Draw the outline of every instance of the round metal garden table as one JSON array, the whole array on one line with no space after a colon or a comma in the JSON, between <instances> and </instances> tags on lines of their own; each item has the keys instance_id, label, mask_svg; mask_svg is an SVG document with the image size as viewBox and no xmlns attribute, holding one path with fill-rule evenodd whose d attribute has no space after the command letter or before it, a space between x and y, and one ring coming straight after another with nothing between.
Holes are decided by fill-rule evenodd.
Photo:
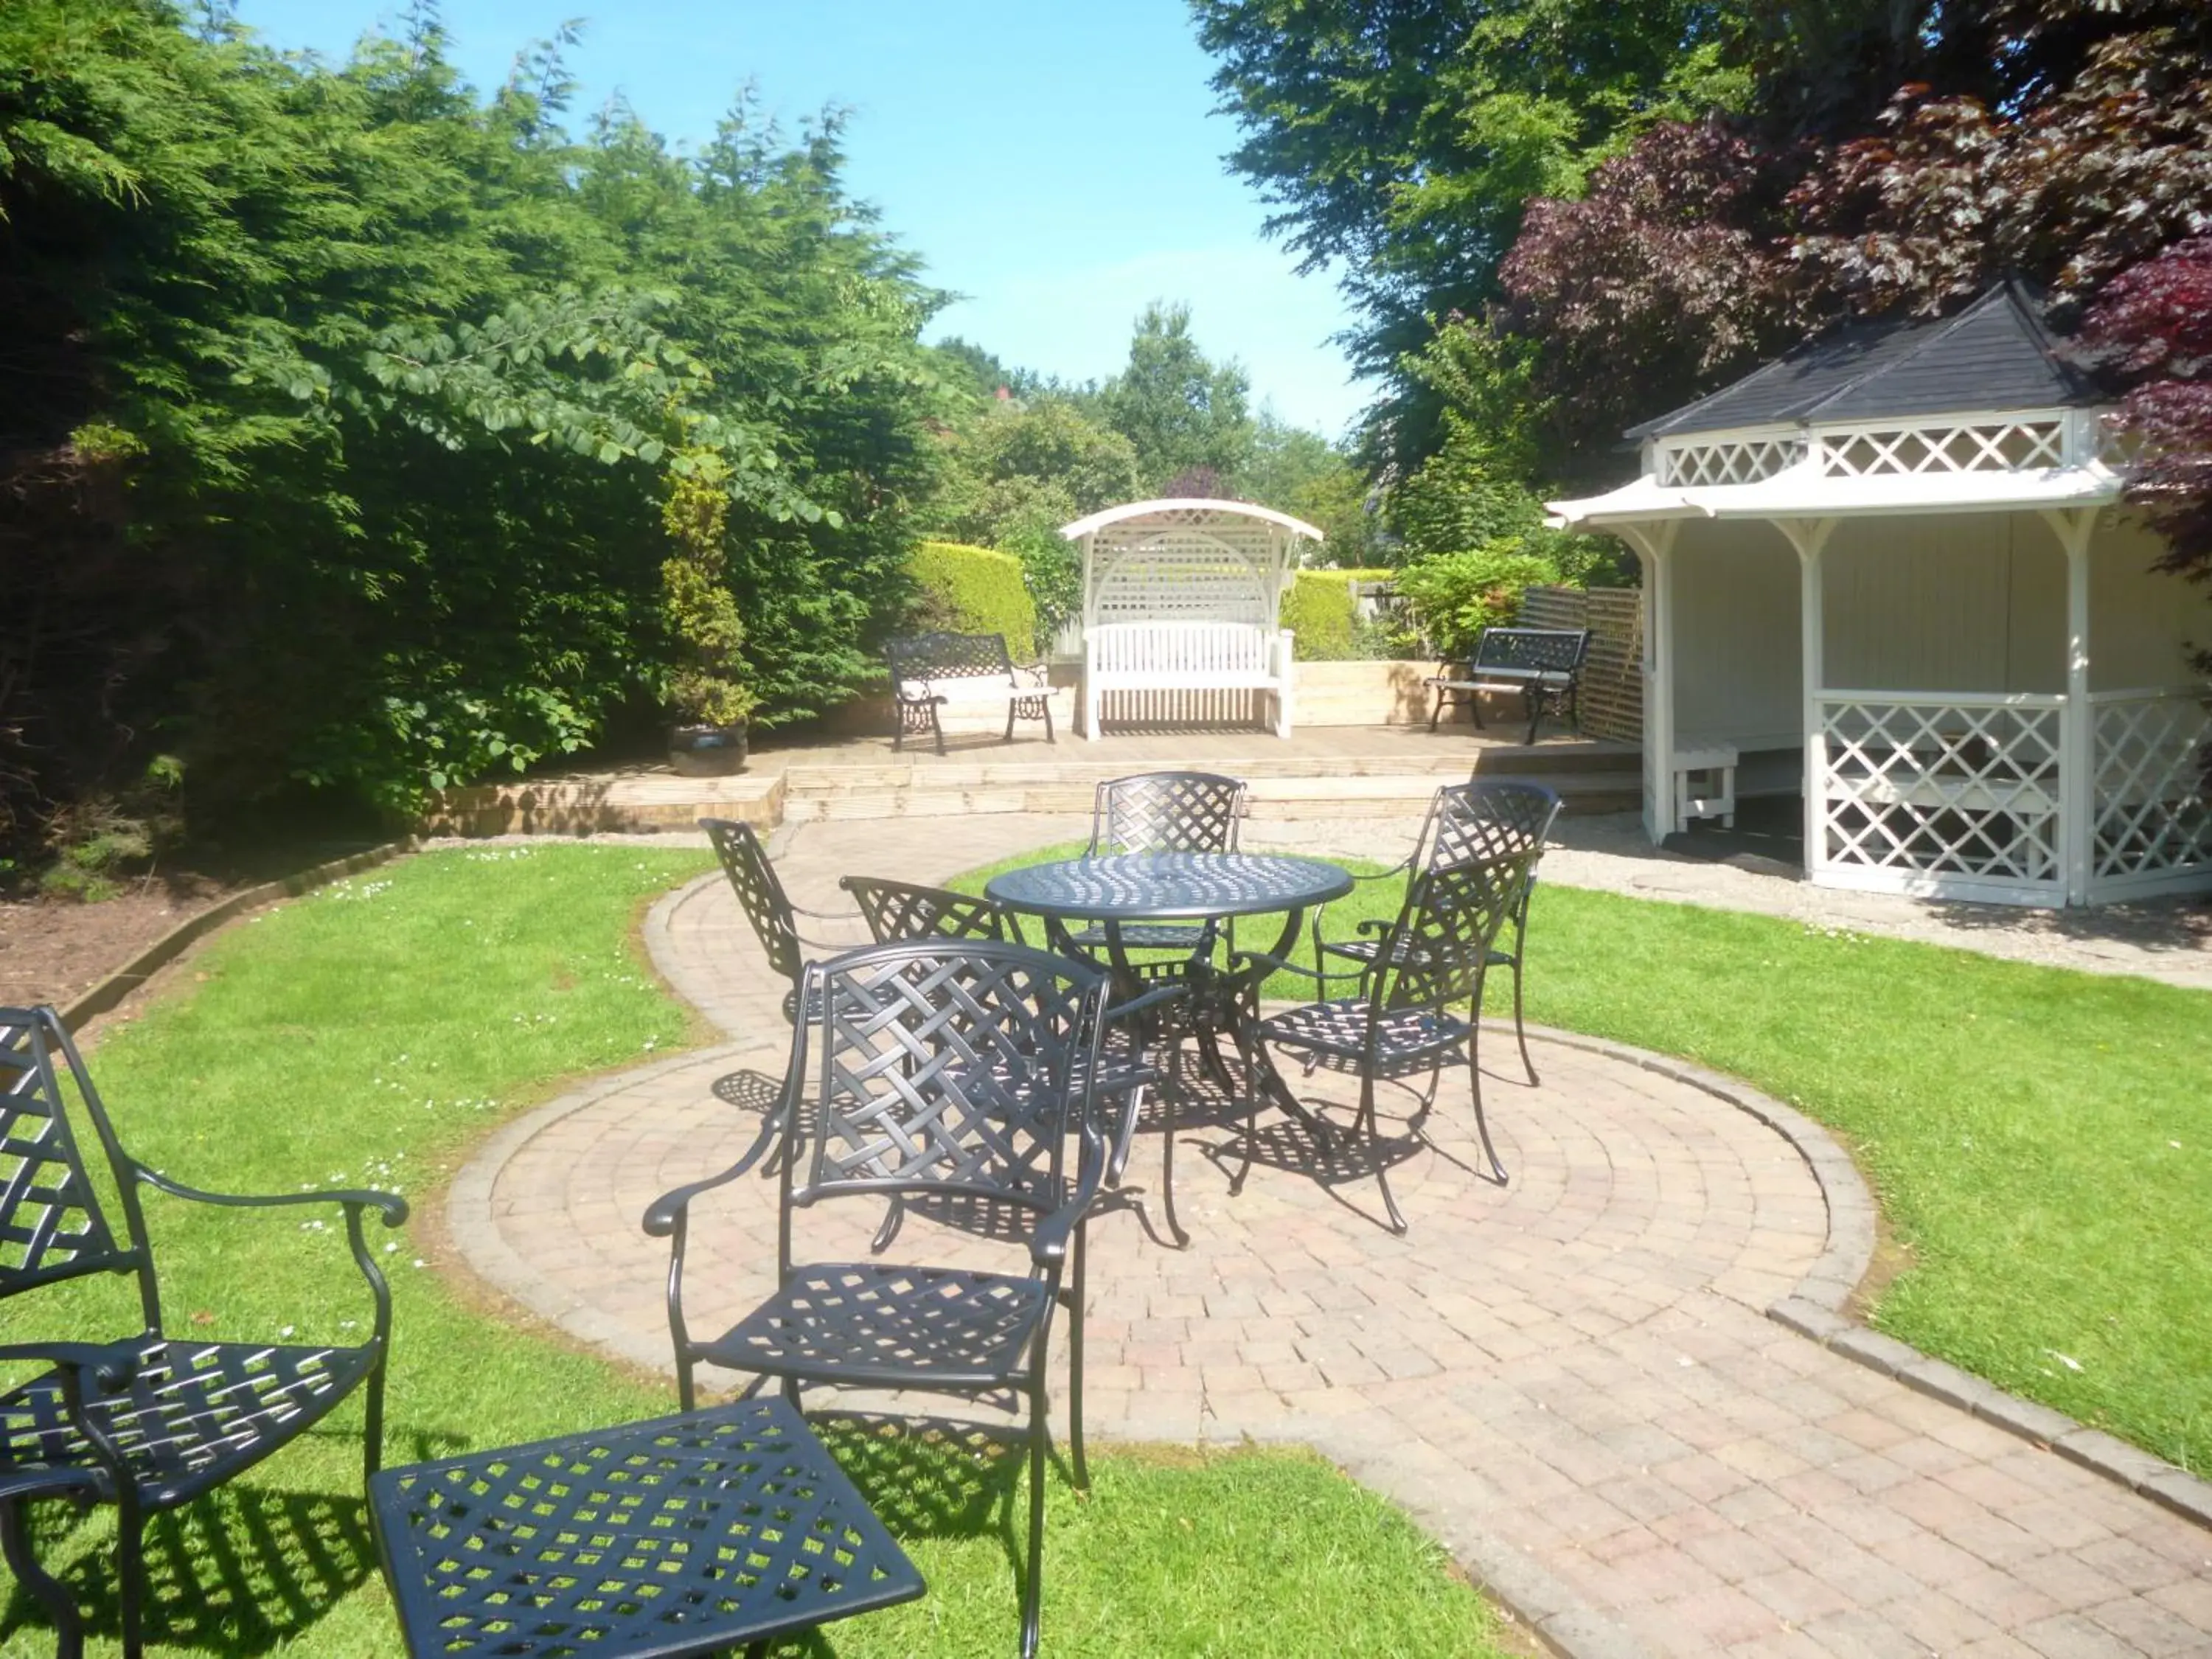
<instances>
[{"instance_id":1,"label":"round metal garden table","mask_svg":"<svg viewBox=\"0 0 2212 1659\"><path fill-rule=\"evenodd\" d=\"M1052 861L1005 872L986 884L986 896L1004 909L1042 918L1054 951L1092 961L1067 930L1070 923L1096 923L1103 932L1115 1003L1128 1003L1158 984L1161 968L1182 981L1188 994L1186 1030L1199 1040L1200 1060L1226 1089L1234 1090L1215 1040L1225 1022L1252 1078L1301 1119L1313 1120L1261 1061L1257 1046L1258 991L1268 971L1263 964L1216 969L1210 962L1214 924L1242 917L1281 915L1283 928L1267 956L1287 957L1297 943L1308 910L1352 892L1353 878L1335 864L1292 856L1224 852L1133 854ZM1172 1177L1176 1088L1170 1070L1162 1091L1167 1111L1162 1193L1168 1226L1179 1244L1188 1242L1175 1215ZM1179 964L1146 942L1146 930L1162 924L1195 921L1203 925L1195 949ZM1133 961L1131 951L1145 951L1148 963Z\"/></svg>"}]
</instances>

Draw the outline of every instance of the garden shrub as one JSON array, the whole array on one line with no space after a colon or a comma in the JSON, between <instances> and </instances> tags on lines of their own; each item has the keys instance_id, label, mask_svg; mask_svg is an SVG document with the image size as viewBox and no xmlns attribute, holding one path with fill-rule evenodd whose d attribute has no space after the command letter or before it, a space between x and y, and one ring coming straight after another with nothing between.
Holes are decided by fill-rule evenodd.
<instances>
[{"instance_id":1,"label":"garden shrub","mask_svg":"<svg viewBox=\"0 0 2212 1659\"><path fill-rule=\"evenodd\" d=\"M1434 556L1400 569L1396 584L1427 638L1443 658L1465 658L1473 653L1480 632L1487 625L1510 623L1517 613L1522 594L1528 586L1558 583L1561 574L1551 559L1527 551L1522 538L1507 536L1476 550Z\"/></svg>"},{"instance_id":2,"label":"garden shrub","mask_svg":"<svg viewBox=\"0 0 2212 1659\"><path fill-rule=\"evenodd\" d=\"M964 633L1004 635L1010 653L1018 663L1036 660L1036 611L1024 580L1023 562L1012 554L956 543L931 541L920 543L911 558L911 572L921 593L917 618L927 627Z\"/></svg>"},{"instance_id":3,"label":"garden shrub","mask_svg":"<svg viewBox=\"0 0 2212 1659\"><path fill-rule=\"evenodd\" d=\"M1373 629L1362 628L1352 589L1353 582L1382 580L1393 574L1386 569L1299 569L1284 597L1280 612L1280 625L1293 631L1295 657L1301 661L1352 660L1372 654L1370 647Z\"/></svg>"}]
</instances>

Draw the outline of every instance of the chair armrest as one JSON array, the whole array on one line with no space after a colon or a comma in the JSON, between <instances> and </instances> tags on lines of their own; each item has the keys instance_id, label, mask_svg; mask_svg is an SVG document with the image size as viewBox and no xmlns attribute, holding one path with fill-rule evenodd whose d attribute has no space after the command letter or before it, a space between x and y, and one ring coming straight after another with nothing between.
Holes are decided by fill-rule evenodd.
<instances>
[{"instance_id":1,"label":"chair armrest","mask_svg":"<svg viewBox=\"0 0 2212 1659\"><path fill-rule=\"evenodd\" d=\"M1112 1026L1160 1004L1185 996L1188 992L1188 985L1179 982L1163 985L1103 1010L1102 1018L1107 1025Z\"/></svg>"},{"instance_id":2,"label":"chair armrest","mask_svg":"<svg viewBox=\"0 0 2212 1659\"><path fill-rule=\"evenodd\" d=\"M1012 671L1014 676L1029 675L1037 688L1049 688L1050 665L1047 662L1040 661L1036 663L1014 665Z\"/></svg>"},{"instance_id":3,"label":"chair armrest","mask_svg":"<svg viewBox=\"0 0 2212 1659\"><path fill-rule=\"evenodd\" d=\"M136 1373L139 1361L139 1349L143 1338L106 1343L90 1343L74 1341L32 1342L0 1346L0 1364L46 1362L89 1375L103 1392L111 1392L125 1385Z\"/></svg>"},{"instance_id":4,"label":"chair armrest","mask_svg":"<svg viewBox=\"0 0 2212 1659\"><path fill-rule=\"evenodd\" d=\"M1285 971L1324 984L1330 979L1347 977L1343 975L1330 975L1305 968L1288 960L1267 952L1239 952L1232 953L1230 964L1232 972L1241 967L1265 965L1269 973Z\"/></svg>"},{"instance_id":5,"label":"chair armrest","mask_svg":"<svg viewBox=\"0 0 2212 1659\"><path fill-rule=\"evenodd\" d=\"M671 1237L695 1198L740 1178L757 1164L784 1130L786 1115L790 1109L789 1089L765 1120L753 1144L736 1163L719 1173L662 1194L649 1205L642 1218L642 1230L649 1237Z\"/></svg>"},{"instance_id":6,"label":"chair armrest","mask_svg":"<svg viewBox=\"0 0 2212 1659\"><path fill-rule=\"evenodd\" d=\"M142 1164L134 1167L137 1180L172 1196L224 1207L264 1208L329 1203L377 1211L387 1229L404 1224L410 1212L405 1200L400 1194L358 1189L328 1189L280 1194L227 1194L203 1191L181 1183Z\"/></svg>"}]
</instances>

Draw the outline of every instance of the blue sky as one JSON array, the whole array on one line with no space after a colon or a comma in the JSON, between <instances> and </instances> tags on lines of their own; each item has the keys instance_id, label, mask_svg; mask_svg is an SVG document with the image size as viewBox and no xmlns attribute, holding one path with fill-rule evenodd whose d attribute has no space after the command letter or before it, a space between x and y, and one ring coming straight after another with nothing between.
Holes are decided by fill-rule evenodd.
<instances>
[{"instance_id":1,"label":"blue sky","mask_svg":"<svg viewBox=\"0 0 2212 1659\"><path fill-rule=\"evenodd\" d=\"M569 61L582 86L573 117L619 93L672 143L700 140L748 79L788 125L830 102L850 107L848 180L854 193L880 208L884 226L925 259L932 281L969 297L943 313L930 335L965 334L1012 362L1080 380L1112 373L1123 362L1133 316L1152 298L1188 301L1195 334L1209 354L1242 360L1255 391L1287 420L1336 435L1365 400L1329 337L1347 319L1329 276L1294 276L1289 256L1261 236L1261 204L1220 161L1237 138L1233 123L1211 113L1210 62L1196 44L1182 0L1117 0L1086 6L1060 0L634 0L592 10L589 0L444 0L456 60L479 85L503 79L517 48L580 15L586 34ZM361 33L399 15L392 0L240 0L239 16L275 46L343 55Z\"/></svg>"}]
</instances>

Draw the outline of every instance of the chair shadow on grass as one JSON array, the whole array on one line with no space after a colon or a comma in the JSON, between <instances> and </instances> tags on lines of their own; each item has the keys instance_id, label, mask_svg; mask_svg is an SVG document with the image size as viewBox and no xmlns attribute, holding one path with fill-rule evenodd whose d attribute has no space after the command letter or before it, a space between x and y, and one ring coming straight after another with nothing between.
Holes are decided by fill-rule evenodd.
<instances>
[{"instance_id":1,"label":"chair shadow on grass","mask_svg":"<svg viewBox=\"0 0 2212 1659\"><path fill-rule=\"evenodd\" d=\"M374 1546L365 1498L258 1486L240 1481L149 1519L145 1529L148 1597L145 1624L149 1644L228 1655L266 1653L301 1636L375 1571ZM120 1641L121 1612L112 1528L97 1522L113 1510L93 1510L82 1517L66 1503L40 1504L34 1512L35 1547L76 1600L89 1638ZM45 1620L33 1598L16 1584L0 1611L0 1644L22 1631L44 1631ZM81 1531L92 1534L66 1564L59 1560Z\"/></svg>"},{"instance_id":2,"label":"chair shadow on grass","mask_svg":"<svg viewBox=\"0 0 2212 1659\"><path fill-rule=\"evenodd\" d=\"M919 1540L994 1539L1008 1561L1012 1584L1018 1591L1024 1561L1018 1518L1023 1492L1026 1449L1023 1437L1014 1430L943 1418L884 1414L833 1408L807 1413L811 1427L894 1538L908 1546ZM835 1623L771 1644L771 1659L829 1659L837 1652Z\"/></svg>"}]
</instances>

